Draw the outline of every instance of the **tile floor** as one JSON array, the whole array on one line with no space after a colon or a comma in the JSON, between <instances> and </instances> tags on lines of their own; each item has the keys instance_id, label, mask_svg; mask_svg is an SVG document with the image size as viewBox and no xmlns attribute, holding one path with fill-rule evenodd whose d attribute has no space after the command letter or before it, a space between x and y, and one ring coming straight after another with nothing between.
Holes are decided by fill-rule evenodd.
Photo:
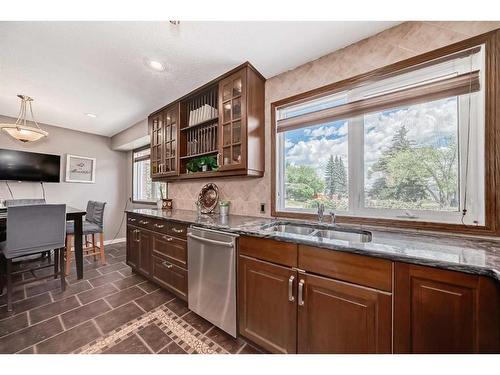
<instances>
[{"instance_id":1,"label":"tile floor","mask_svg":"<svg viewBox=\"0 0 500 375\"><path fill-rule=\"evenodd\" d=\"M68 285L65 292L61 293L59 280L50 279L18 288L14 293L14 314L7 314L5 294L0 297L0 353L176 353L226 353L253 354L262 352L241 338L235 339L189 310L185 302L131 271L125 263L125 243L106 246L108 265L101 266L91 258L85 258L84 280L77 280L73 272L67 279ZM22 277L26 279L33 276L25 272Z\"/></svg>"}]
</instances>

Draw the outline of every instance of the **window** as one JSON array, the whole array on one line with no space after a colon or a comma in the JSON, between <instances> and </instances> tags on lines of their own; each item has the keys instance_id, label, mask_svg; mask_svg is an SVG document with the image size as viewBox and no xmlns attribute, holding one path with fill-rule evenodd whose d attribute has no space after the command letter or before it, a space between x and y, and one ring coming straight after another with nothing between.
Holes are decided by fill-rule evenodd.
<instances>
[{"instance_id":1,"label":"window","mask_svg":"<svg viewBox=\"0 0 500 375\"><path fill-rule=\"evenodd\" d=\"M276 210L281 212L313 213L319 202L340 214L353 216L481 225L485 223L484 108L484 46L480 46L410 68L366 85L353 87L341 92L276 108Z\"/></svg>"},{"instance_id":2,"label":"window","mask_svg":"<svg viewBox=\"0 0 500 375\"><path fill-rule=\"evenodd\" d=\"M161 198L160 189L161 183L152 181L150 171L150 149L149 147L140 149L133 151L133 201L137 203L154 203Z\"/></svg>"}]
</instances>

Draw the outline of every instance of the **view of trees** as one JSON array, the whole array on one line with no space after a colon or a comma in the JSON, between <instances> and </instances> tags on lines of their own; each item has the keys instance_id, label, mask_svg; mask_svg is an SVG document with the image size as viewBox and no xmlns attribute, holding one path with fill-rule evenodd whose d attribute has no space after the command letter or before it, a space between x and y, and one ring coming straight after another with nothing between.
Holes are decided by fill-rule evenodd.
<instances>
[{"instance_id":1,"label":"view of trees","mask_svg":"<svg viewBox=\"0 0 500 375\"><path fill-rule=\"evenodd\" d=\"M408 130L403 124L393 136L391 144L371 166L367 172L367 178L373 181L365 189L365 206L376 208L454 210L458 209L458 165L457 146L455 138L450 136L441 138L439 146L419 145L408 138ZM347 168L342 157L338 155L330 155L324 167L323 175L319 175L317 167L309 165L297 165L286 163L286 198L288 207L316 208L319 202L332 209L344 210L348 208Z\"/></svg>"},{"instance_id":2,"label":"view of trees","mask_svg":"<svg viewBox=\"0 0 500 375\"><path fill-rule=\"evenodd\" d=\"M287 206L295 207L316 208L318 203L323 203L327 208L344 210L348 207L347 184L347 169L341 157L331 155L326 165L323 178L318 175L314 167L305 165L295 165L287 164L286 169L286 185L285 183L287 202Z\"/></svg>"},{"instance_id":3,"label":"view of trees","mask_svg":"<svg viewBox=\"0 0 500 375\"><path fill-rule=\"evenodd\" d=\"M443 147L418 146L407 138L408 131L403 124L393 137L391 146L383 152L381 156L368 172L370 178L374 173L377 177L367 192L367 205L372 207L409 209L407 208L449 210L458 208L457 146L454 138L449 137L443 140Z\"/></svg>"}]
</instances>

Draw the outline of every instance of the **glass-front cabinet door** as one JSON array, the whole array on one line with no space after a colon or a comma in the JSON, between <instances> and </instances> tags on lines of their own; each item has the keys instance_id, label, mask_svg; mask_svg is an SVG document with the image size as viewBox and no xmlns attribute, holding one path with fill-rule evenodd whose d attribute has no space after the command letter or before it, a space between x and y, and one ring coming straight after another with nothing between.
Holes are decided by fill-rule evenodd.
<instances>
[{"instance_id":1,"label":"glass-front cabinet door","mask_svg":"<svg viewBox=\"0 0 500 375\"><path fill-rule=\"evenodd\" d=\"M219 133L219 146L220 154L219 158L220 170L228 170L246 168L246 68L222 80L219 85L219 125L222 129Z\"/></svg>"},{"instance_id":2,"label":"glass-front cabinet door","mask_svg":"<svg viewBox=\"0 0 500 375\"><path fill-rule=\"evenodd\" d=\"M177 134L178 130L179 108L178 104L176 104L168 108L163 112L163 144L164 154L162 171L162 175L176 175L178 170L177 165L178 156L177 153L177 142L178 138Z\"/></svg>"},{"instance_id":3,"label":"glass-front cabinet door","mask_svg":"<svg viewBox=\"0 0 500 375\"><path fill-rule=\"evenodd\" d=\"M149 121L151 130L151 177L159 177L177 175L178 169L178 157L177 150L179 111L178 103L174 105L150 117Z\"/></svg>"},{"instance_id":4,"label":"glass-front cabinet door","mask_svg":"<svg viewBox=\"0 0 500 375\"><path fill-rule=\"evenodd\" d=\"M151 177L159 177L161 174L161 170L163 150L163 124L162 113L158 113L150 117L149 121L151 138L150 144L151 150L151 160L150 158L151 166Z\"/></svg>"}]
</instances>

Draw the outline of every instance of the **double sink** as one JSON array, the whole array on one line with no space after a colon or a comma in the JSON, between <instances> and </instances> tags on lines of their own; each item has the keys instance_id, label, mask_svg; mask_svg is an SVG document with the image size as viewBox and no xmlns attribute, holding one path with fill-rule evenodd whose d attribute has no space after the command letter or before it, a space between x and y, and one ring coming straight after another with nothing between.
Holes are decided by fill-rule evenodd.
<instances>
[{"instance_id":1,"label":"double sink","mask_svg":"<svg viewBox=\"0 0 500 375\"><path fill-rule=\"evenodd\" d=\"M370 242L372 238L371 232L363 230L339 227L334 225L327 225L308 223L297 223L279 222L280 221L262 225L261 230L277 233L282 233L313 237L321 239L332 240L340 240L352 242L361 242L363 243Z\"/></svg>"}]
</instances>

